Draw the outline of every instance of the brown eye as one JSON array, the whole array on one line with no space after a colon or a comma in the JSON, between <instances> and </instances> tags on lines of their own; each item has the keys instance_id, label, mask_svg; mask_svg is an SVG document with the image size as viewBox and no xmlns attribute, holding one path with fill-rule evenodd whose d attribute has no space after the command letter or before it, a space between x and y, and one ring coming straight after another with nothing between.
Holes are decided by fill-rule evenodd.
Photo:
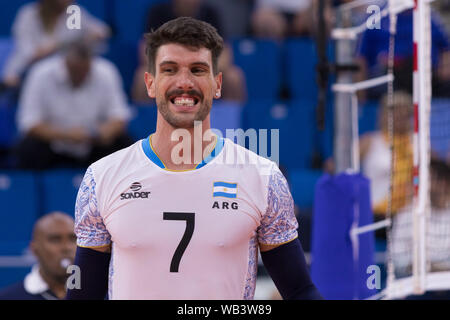
<instances>
[{"instance_id":1,"label":"brown eye","mask_svg":"<svg viewBox=\"0 0 450 320\"><path fill-rule=\"evenodd\" d=\"M192 68L191 71L192 73L196 74L204 72L204 69L200 68Z\"/></svg>"}]
</instances>

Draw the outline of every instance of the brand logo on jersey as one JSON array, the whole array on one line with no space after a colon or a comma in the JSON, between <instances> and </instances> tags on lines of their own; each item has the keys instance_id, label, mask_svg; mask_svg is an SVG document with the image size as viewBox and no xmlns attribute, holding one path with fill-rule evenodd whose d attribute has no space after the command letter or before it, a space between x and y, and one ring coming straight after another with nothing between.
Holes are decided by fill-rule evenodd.
<instances>
[{"instance_id":1,"label":"brand logo on jersey","mask_svg":"<svg viewBox=\"0 0 450 320\"><path fill-rule=\"evenodd\" d=\"M139 192L139 189L140 191L142 187L141 183L137 182L135 182L130 186L130 190L134 192L122 193L120 195L120 200L131 199L137 199L135 198L144 199L148 199L151 192L144 192L146 191Z\"/></svg>"},{"instance_id":2,"label":"brand logo on jersey","mask_svg":"<svg viewBox=\"0 0 450 320\"><path fill-rule=\"evenodd\" d=\"M135 192L139 191L142 187L142 186L139 182L135 182L131 185L130 189Z\"/></svg>"}]
</instances>

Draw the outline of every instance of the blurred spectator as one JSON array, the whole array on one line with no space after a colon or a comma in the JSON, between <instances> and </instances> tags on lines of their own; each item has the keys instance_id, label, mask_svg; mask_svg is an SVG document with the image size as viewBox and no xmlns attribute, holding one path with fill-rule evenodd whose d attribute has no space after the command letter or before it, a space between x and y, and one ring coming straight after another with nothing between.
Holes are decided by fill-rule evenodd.
<instances>
[{"instance_id":1,"label":"blurred spectator","mask_svg":"<svg viewBox=\"0 0 450 320\"><path fill-rule=\"evenodd\" d=\"M310 25L311 19L310 14L311 6L313 2L312 0L257 0L255 8L251 18L251 27L253 35L260 38L266 38L280 41L286 37L309 35L310 31Z\"/></svg>"},{"instance_id":2,"label":"blurred spectator","mask_svg":"<svg viewBox=\"0 0 450 320\"><path fill-rule=\"evenodd\" d=\"M450 165L441 160L432 158L430 164L430 194L431 212L426 215L426 228L427 232L426 241L426 247L428 272L446 272L450 271L450 241L448 241L450 233ZM392 235L392 255L397 277L404 277L412 274L413 228L412 207L408 206L404 208L394 217ZM450 290L444 291L428 292L421 296L412 296L407 299L450 299Z\"/></svg>"},{"instance_id":3,"label":"blurred spectator","mask_svg":"<svg viewBox=\"0 0 450 320\"><path fill-rule=\"evenodd\" d=\"M218 61L218 70L223 73L223 79L221 97L223 100L232 101L243 103L246 101L247 96L245 80L245 76L241 68L235 65L233 59L233 53L231 48L229 45L225 45L224 49L221 54Z\"/></svg>"},{"instance_id":4,"label":"blurred spectator","mask_svg":"<svg viewBox=\"0 0 450 320\"><path fill-rule=\"evenodd\" d=\"M360 80L381 76L387 74L387 68L389 44L389 17L381 18L380 25L381 29L369 29L364 32L360 45L358 62L361 68L358 78ZM396 90L403 90L412 93L413 56L413 10L408 10L401 13L397 16L397 30L395 38L394 85ZM449 37L444 28L437 13L432 11L431 29L432 39L432 53L431 53L433 73L433 96L450 96L450 42ZM377 100L385 91L385 86L379 86L366 91L366 98L362 95L359 97Z\"/></svg>"},{"instance_id":5,"label":"blurred spectator","mask_svg":"<svg viewBox=\"0 0 450 320\"><path fill-rule=\"evenodd\" d=\"M138 104L155 104L155 100L148 96L147 89L144 80L144 76L145 72L148 72L148 65L147 58L145 52L146 45L145 44L145 40L141 40L138 46L138 66L134 73L133 81L131 89L131 102Z\"/></svg>"},{"instance_id":6,"label":"blurred spectator","mask_svg":"<svg viewBox=\"0 0 450 320\"><path fill-rule=\"evenodd\" d=\"M0 290L0 300L54 300L63 299L66 293L65 284L69 275L66 271L67 266L73 264L75 258L76 244L76 237L74 231L74 223L73 218L64 213L58 212L52 212L42 217L35 223L30 246L31 251L37 259L38 263L33 266L31 272L27 275L23 281L12 285L4 289Z\"/></svg>"},{"instance_id":7,"label":"blurred spectator","mask_svg":"<svg viewBox=\"0 0 450 320\"><path fill-rule=\"evenodd\" d=\"M12 29L15 48L6 65L3 77L4 84L9 87L17 87L20 83L21 77L28 67L33 63L56 52L63 47L65 43L73 41L78 38L83 37L95 42L105 39L109 36L110 31L107 25L92 16L85 10L81 8L81 30L67 28L66 21L69 16L66 13L67 7L72 4L73 0L40 0L25 5L20 8L16 16Z\"/></svg>"},{"instance_id":8,"label":"blurred spectator","mask_svg":"<svg viewBox=\"0 0 450 320\"><path fill-rule=\"evenodd\" d=\"M249 21L254 4L254 0L205 0L205 2L215 8L219 15L223 28L223 36L228 39L241 38L246 37L249 33L250 29L250 25Z\"/></svg>"},{"instance_id":9,"label":"blurred spectator","mask_svg":"<svg viewBox=\"0 0 450 320\"><path fill-rule=\"evenodd\" d=\"M126 133L126 127L130 114L122 87L120 76L115 66L105 59L98 57L93 57L89 45L84 42L74 42L67 47L65 54L49 58L35 65L31 70L27 78L21 95L17 117L18 127L20 131L24 136L17 149L18 161L21 168L42 169L58 166L79 166L84 167L100 158L121 148L128 146L131 142Z\"/></svg>"},{"instance_id":10,"label":"blurred spectator","mask_svg":"<svg viewBox=\"0 0 450 320\"><path fill-rule=\"evenodd\" d=\"M211 6L207 4L202 0L170 0L170 1L154 5L149 10L145 32L149 32L156 29L166 22L175 18L184 16L191 17L207 22L214 26L222 37L226 38L223 32L222 22L220 21L220 17L217 11Z\"/></svg>"},{"instance_id":11,"label":"blurred spectator","mask_svg":"<svg viewBox=\"0 0 450 320\"><path fill-rule=\"evenodd\" d=\"M381 99L381 106L379 122L379 131L365 134L360 139L360 151L362 172L366 177L370 179L372 208L376 218L384 219L388 208L388 196L390 181L391 159L391 154L389 144L388 107L387 95ZM413 165L412 140L412 120L413 110L412 97L408 93L398 91L394 93L393 101L394 105L393 124L394 164L392 181L392 202L391 206L393 214L411 201L412 195L412 173Z\"/></svg>"}]
</instances>

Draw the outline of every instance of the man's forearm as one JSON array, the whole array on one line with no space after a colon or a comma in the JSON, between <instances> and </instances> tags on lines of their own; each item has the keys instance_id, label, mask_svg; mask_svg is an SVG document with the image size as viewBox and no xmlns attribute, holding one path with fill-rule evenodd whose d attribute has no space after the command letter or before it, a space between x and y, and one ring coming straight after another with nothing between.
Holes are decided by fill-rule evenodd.
<instances>
[{"instance_id":1,"label":"man's forearm","mask_svg":"<svg viewBox=\"0 0 450 320\"><path fill-rule=\"evenodd\" d=\"M265 252L261 252L261 256L265 267L274 282L282 297L287 300L321 300L323 298L311 280L302 248L298 238L292 241Z\"/></svg>"},{"instance_id":2,"label":"man's forearm","mask_svg":"<svg viewBox=\"0 0 450 320\"><path fill-rule=\"evenodd\" d=\"M66 300L104 300L107 294L108 282L109 266L111 255L109 252L102 252L87 248L77 247L77 250L74 264L80 268L80 288L68 289L67 291Z\"/></svg>"},{"instance_id":3,"label":"man's forearm","mask_svg":"<svg viewBox=\"0 0 450 320\"><path fill-rule=\"evenodd\" d=\"M122 120L111 120L100 126L100 128L98 137L102 143L111 143L114 139L125 131L126 127L126 122Z\"/></svg>"},{"instance_id":4,"label":"man's forearm","mask_svg":"<svg viewBox=\"0 0 450 320\"><path fill-rule=\"evenodd\" d=\"M66 138L65 132L62 130L56 128L48 124L43 123L37 125L33 127L29 130L28 134L38 138L47 142L50 142L57 139L62 140Z\"/></svg>"}]
</instances>

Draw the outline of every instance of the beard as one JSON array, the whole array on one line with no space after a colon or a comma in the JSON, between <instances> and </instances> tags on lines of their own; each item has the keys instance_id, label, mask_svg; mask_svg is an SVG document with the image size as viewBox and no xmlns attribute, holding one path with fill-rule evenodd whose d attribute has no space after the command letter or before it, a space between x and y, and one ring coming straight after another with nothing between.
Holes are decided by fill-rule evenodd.
<instances>
[{"instance_id":1,"label":"beard","mask_svg":"<svg viewBox=\"0 0 450 320\"><path fill-rule=\"evenodd\" d=\"M212 100L209 101L204 98L203 94L195 90L183 91L185 90L172 90L174 91L167 92L164 97L160 97L156 99L156 102L158 110L166 121L174 128L184 128L186 129L194 127L194 121L203 121L207 117L210 112L212 105ZM180 113L176 114L171 111L169 104L171 104L169 97L175 95L180 95L184 93L186 93L192 96L197 97L199 101L197 103L199 107L198 111L194 114L190 113Z\"/></svg>"}]
</instances>

